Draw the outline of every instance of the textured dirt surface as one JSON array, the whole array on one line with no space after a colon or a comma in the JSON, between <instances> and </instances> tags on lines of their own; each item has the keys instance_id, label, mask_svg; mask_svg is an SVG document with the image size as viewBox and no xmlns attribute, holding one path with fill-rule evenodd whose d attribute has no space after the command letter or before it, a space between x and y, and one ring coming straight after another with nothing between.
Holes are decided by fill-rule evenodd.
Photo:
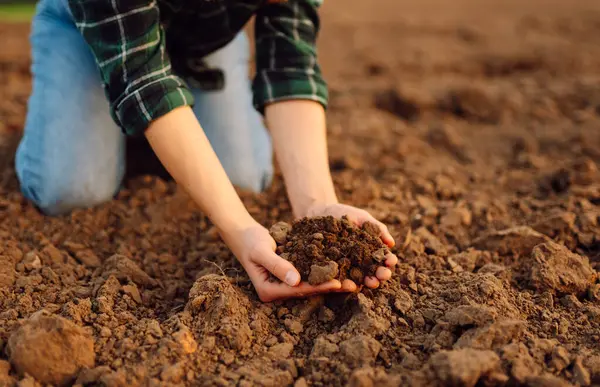
<instances>
[{"instance_id":1,"label":"textured dirt surface","mask_svg":"<svg viewBox=\"0 0 600 387\"><path fill-rule=\"evenodd\" d=\"M340 199L369 210L388 225L398 244L392 251L401 259L392 280L376 291L364 289L360 294L267 304L259 302L246 275L219 239L210 223L172 182L146 175L129 178L115 201L59 218L44 218L20 196L11 163L16 137L23 126L26 101L30 86L27 26L0 25L0 124L2 128L0 165L0 385L42 386L51 383L118 386L157 385L436 386L535 386L600 385L600 285L596 274L600 266L600 86L600 2L543 0L377 1L345 0L343 5L325 1L321 54L331 89L331 107L328 112L331 164ZM280 178L264 195L241 194L251 212L264 226L293 221Z\"/></svg>"},{"instance_id":2,"label":"textured dirt surface","mask_svg":"<svg viewBox=\"0 0 600 387\"><path fill-rule=\"evenodd\" d=\"M373 276L378 266L384 266L384 262L390 252L380 239L380 232L377 226L371 223L364 223L360 228L354 225L345 217L338 219L331 217L317 217L315 218L303 218L296 221L291 225L284 222L279 222L272 226L270 231L277 244L277 253L294 264L300 273L302 280L307 281L313 285L318 285L335 278L341 280L350 279L359 285L363 283L365 276Z\"/></svg>"}]
</instances>

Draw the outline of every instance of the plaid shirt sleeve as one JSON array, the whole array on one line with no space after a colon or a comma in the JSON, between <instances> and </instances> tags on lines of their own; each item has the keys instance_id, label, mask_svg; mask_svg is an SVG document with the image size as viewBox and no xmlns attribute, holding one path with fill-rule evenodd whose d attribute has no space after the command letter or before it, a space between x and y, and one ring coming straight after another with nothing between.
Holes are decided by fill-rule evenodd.
<instances>
[{"instance_id":1,"label":"plaid shirt sleeve","mask_svg":"<svg viewBox=\"0 0 600 387\"><path fill-rule=\"evenodd\" d=\"M257 72L253 84L254 104L257 109L262 112L267 104L278 101L293 99L306 99L316 101L326 107L328 96L327 86L323 78L317 61L316 40L320 25L317 10L323 0L288 0L270 4L261 8L257 14L255 27L256 35L256 50Z\"/></svg>"},{"instance_id":2,"label":"plaid shirt sleeve","mask_svg":"<svg viewBox=\"0 0 600 387\"><path fill-rule=\"evenodd\" d=\"M159 21L159 10L156 0L68 0L77 27L90 47L97 61L114 121L129 135L135 135L143 133L151 121L167 113L177 107L193 104L193 96L181 79L173 74L170 61L166 52L165 35Z\"/></svg>"}]
</instances>

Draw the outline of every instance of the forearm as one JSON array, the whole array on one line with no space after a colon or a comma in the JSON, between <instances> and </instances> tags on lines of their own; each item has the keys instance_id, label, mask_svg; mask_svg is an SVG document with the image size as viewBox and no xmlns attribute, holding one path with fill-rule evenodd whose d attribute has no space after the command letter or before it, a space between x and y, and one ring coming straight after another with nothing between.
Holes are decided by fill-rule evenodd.
<instances>
[{"instance_id":1,"label":"forearm","mask_svg":"<svg viewBox=\"0 0 600 387\"><path fill-rule=\"evenodd\" d=\"M243 228L253 221L229 180L192 110L188 107L180 107L152 122L145 133L151 146L165 167L177 182L186 190L201 209L221 231Z\"/></svg>"},{"instance_id":2,"label":"forearm","mask_svg":"<svg viewBox=\"0 0 600 387\"><path fill-rule=\"evenodd\" d=\"M291 205L295 216L300 217L306 215L308 208L315 204L329 204L338 203L329 168L326 134L325 112L322 106L316 102L304 100L293 100L271 104L266 107L266 120L272 136L277 160L282 171Z\"/></svg>"}]
</instances>

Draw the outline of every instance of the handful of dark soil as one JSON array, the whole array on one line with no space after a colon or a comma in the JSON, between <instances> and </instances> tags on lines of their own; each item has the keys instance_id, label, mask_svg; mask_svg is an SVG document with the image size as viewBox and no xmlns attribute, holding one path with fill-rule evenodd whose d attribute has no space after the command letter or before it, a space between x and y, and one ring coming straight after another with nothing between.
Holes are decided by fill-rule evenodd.
<instances>
[{"instance_id":1,"label":"handful of dark soil","mask_svg":"<svg viewBox=\"0 0 600 387\"><path fill-rule=\"evenodd\" d=\"M365 276L374 276L378 266L383 266L389 250L380 239L380 229L373 223L364 223L361 227L357 227L345 217L338 219L329 216L325 217L302 218L291 225L284 222L277 223L271 227L270 233L277 243L277 254L292 263L300 273L303 281L307 281L312 285L318 285L333 279L345 280L350 279L359 285L363 283Z\"/></svg>"}]
</instances>

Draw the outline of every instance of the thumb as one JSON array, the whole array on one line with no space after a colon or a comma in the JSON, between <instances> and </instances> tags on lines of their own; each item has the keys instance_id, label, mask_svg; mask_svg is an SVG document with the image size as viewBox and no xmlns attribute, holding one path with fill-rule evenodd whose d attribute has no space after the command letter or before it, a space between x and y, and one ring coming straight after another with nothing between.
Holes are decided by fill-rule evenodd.
<instances>
[{"instance_id":1,"label":"thumb","mask_svg":"<svg viewBox=\"0 0 600 387\"><path fill-rule=\"evenodd\" d=\"M283 282L290 286L297 286L300 282L300 274L290 262L282 258L269 249L263 249L253 258L254 262L262 266Z\"/></svg>"}]
</instances>

